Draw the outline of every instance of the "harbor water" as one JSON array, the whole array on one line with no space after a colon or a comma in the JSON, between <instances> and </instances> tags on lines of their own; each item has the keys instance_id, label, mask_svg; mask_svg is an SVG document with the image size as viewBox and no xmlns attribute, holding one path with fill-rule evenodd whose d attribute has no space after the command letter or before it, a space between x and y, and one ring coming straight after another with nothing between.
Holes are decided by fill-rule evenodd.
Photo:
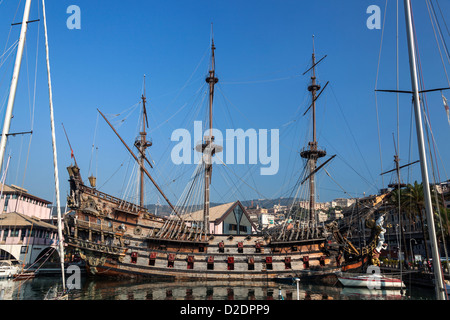
<instances>
[{"instance_id":1,"label":"harbor water","mask_svg":"<svg viewBox=\"0 0 450 320\"><path fill-rule=\"evenodd\" d=\"M268 281L257 282L191 281L183 281L121 280L94 278L82 276L79 289L74 289L69 292L69 300L242 300L368 300L435 300L434 289L421 287L407 286L403 290L371 290L363 288L349 288L338 285L320 285L308 283L299 283L298 288L296 283L287 281L283 283ZM17 281L0 279L0 300L43 300L49 291L61 286L59 277L37 277L32 279Z\"/></svg>"}]
</instances>

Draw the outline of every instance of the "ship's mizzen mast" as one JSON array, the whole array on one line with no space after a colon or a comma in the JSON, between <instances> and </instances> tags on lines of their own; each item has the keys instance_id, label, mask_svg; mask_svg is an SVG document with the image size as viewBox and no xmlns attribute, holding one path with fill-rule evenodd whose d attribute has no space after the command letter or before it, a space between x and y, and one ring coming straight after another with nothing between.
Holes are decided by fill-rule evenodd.
<instances>
[{"instance_id":1,"label":"ship's mizzen mast","mask_svg":"<svg viewBox=\"0 0 450 320\"><path fill-rule=\"evenodd\" d=\"M314 35L313 38L312 68L311 83L307 90L311 92L312 100L312 106L311 104L312 114L313 133L312 140L308 144L308 148L301 152L301 157L307 159L310 174L309 179L310 198L309 205L309 218L310 222L314 223L316 219L315 208L315 174L317 162L318 159L326 155L326 151L318 149L317 143L316 130L316 101L318 97L317 92L321 87L316 81L315 67L317 64L315 60L314 39Z\"/></svg>"},{"instance_id":2,"label":"ship's mizzen mast","mask_svg":"<svg viewBox=\"0 0 450 320\"><path fill-rule=\"evenodd\" d=\"M136 140L134 144L139 151L140 154L139 159L140 168L139 185L139 203L140 207L144 207L144 173L145 175L144 168L144 160L146 152L146 149L152 145L152 142L146 140L146 126L148 129L148 121L146 107L145 84L145 74L144 76L144 91L141 98L142 100L142 129L140 133L140 139Z\"/></svg>"},{"instance_id":3,"label":"ship's mizzen mast","mask_svg":"<svg viewBox=\"0 0 450 320\"><path fill-rule=\"evenodd\" d=\"M178 215L177 211L173 205L164 193L150 174L143 164L141 164L138 158L133 152L130 147L129 147L107 119L103 113L100 110L96 109L114 132L123 144L134 159L138 162L140 166L143 171L151 181L160 193L171 208L172 209L174 213ZM152 167L151 163L148 160L143 153L140 153L141 157Z\"/></svg>"}]
</instances>

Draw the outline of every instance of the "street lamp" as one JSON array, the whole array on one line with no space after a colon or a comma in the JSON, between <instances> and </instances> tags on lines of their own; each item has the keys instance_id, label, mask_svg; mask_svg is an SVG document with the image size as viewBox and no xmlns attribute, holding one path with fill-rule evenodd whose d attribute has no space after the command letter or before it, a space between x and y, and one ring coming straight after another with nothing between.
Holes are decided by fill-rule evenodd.
<instances>
[{"instance_id":1,"label":"street lamp","mask_svg":"<svg viewBox=\"0 0 450 320\"><path fill-rule=\"evenodd\" d=\"M299 286L300 278L296 277L293 279L296 281L297 291L297 300L300 300L299 293Z\"/></svg>"},{"instance_id":2,"label":"street lamp","mask_svg":"<svg viewBox=\"0 0 450 320\"><path fill-rule=\"evenodd\" d=\"M410 238L410 244L411 256L413 260L414 263L415 261L415 257L413 253L412 242L413 240L416 246L417 245L417 241L413 238Z\"/></svg>"}]
</instances>

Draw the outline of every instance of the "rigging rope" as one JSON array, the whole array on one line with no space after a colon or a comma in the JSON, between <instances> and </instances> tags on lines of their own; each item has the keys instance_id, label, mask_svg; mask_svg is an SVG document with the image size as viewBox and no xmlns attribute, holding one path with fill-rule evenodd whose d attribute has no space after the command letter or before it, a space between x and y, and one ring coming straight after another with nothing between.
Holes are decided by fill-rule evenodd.
<instances>
[{"instance_id":1,"label":"rigging rope","mask_svg":"<svg viewBox=\"0 0 450 320\"><path fill-rule=\"evenodd\" d=\"M89 165L88 174L88 175L92 173L91 170L92 163L94 150L95 144L96 134L98 126L99 114L98 112L97 114L96 124L95 126L93 140L92 144L91 157Z\"/></svg>"},{"instance_id":2,"label":"rigging rope","mask_svg":"<svg viewBox=\"0 0 450 320\"><path fill-rule=\"evenodd\" d=\"M379 50L377 67L375 85L375 104L377 119L378 139L380 156L380 160L381 172L383 172L382 150L381 141L380 127L379 118L378 104L377 95L377 91L378 85L377 87L378 82L379 70L381 58L382 47L384 35L385 22L387 10L387 7L388 1L386 0L382 27L380 44L380 48ZM382 175L382 184L384 187L384 179Z\"/></svg>"}]
</instances>

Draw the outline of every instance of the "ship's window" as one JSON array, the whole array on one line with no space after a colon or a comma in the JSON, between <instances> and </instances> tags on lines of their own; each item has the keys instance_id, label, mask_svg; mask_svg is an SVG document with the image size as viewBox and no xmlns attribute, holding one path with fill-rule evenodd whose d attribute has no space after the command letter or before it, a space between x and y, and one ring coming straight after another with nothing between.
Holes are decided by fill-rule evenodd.
<instances>
[{"instance_id":1,"label":"ship's window","mask_svg":"<svg viewBox=\"0 0 450 320\"><path fill-rule=\"evenodd\" d=\"M254 259L253 257L249 257L248 260L248 270L254 270Z\"/></svg>"},{"instance_id":2,"label":"ship's window","mask_svg":"<svg viewBox=\"0 0 450 320\"><path fill-rule=\"evenodd\" d=\"M320 266L323 266L321 267L325 266L325 260L324 256L321 256L319 260L320 264Z\"/></svg>"},{"instance_id":3,"label":"ship's window","mask_svg":"<svg viewBox=\"0 0 450 320\"><path fill-rule=\"evenodd\" d=\"M304 255L303 260L304 269L308 269L309 267L309 256L305 256Z\"/></svg>"},{"instance_id":4,"label":"ship's window","mask_svg":"<svg viewBox=\"0 0 450 320\"><path fill-rule=\"evenodd\" d=\"M289 269L293 268L291 266L291 257L285 257L285 269Z\"/></svg>"},{"instance_id":5,"label":"ship's window","mask_svg":"<svg viewBox=\"0 0 450 320\"><path fill-rule=\"evenodd\" d=\"M228 270L234 270L234 257L228 257L227 261L228 263Z\"/></svg>"},{"instance_id":6,"label":"ship's window","mask_svg":"<svg viewBox=\"0 0 450 320\"><path fill-rule=\"evenodd\" d=\"M187 263L187 269L193 269L194 267L194 256L188 256Z\"/></svg>"},{"instance_id":7,"label":"ship's window","mask_svg":"<svg viewBox=\"0 0 450 320\"><path fill-rule=\"evenodd\" d=\"M273 268L272 261L272 257L268 256L267 258L266 256L266 269L268 270L272 270Z\"/></svg>"},{"instance_id":8,"label":"ship's window","mask_svg":"<svg viewBox=\"0 0 450 320\"><path fill-rule=\"evenodd\" d=\"M150 253L149 261L149 265L151 266L155 266L156 256L156 252L151 252L153 253Z\"/></svg>"},{"instance_id":9,"label":"ship's window","mask_svg":"<svg viewBox=\"0 0 450 320\"><path fill-rule=\"evenodd\" d=\"M214 270L214 258L213 256L209 256L208 258L207 265L207 269L210 270Z\"/></svg>"},{"instance_id":10,"label":"ship's window","mask_svg":"<svg viewBox=\"0 0 450 320\"><path fill-rule=\"evenodd\" d=\"M136 263L137 261L138 253L136 252L132 252L131 255L131 263Z\"/></svg>"},{"instance_id":11,"label":"ship's window","mask_svg":"<svg viewBox=\"0 0 450 320\"><path fill-rule=\"evenodd\" d=\"M238 253L243 253L243 242L238 242Z\"/></svg>"},{"instance_id":12,"label":"ship's window","mask_svg":"<svg viewBox=\"0 0 450 320\"><path fill-rule=\"evenodd\" d=\"M169 254L168 257L168 263L167 267L172 268L174 267L174 262L175 258L174 254Z\"/></svg>"}]
</instances>

